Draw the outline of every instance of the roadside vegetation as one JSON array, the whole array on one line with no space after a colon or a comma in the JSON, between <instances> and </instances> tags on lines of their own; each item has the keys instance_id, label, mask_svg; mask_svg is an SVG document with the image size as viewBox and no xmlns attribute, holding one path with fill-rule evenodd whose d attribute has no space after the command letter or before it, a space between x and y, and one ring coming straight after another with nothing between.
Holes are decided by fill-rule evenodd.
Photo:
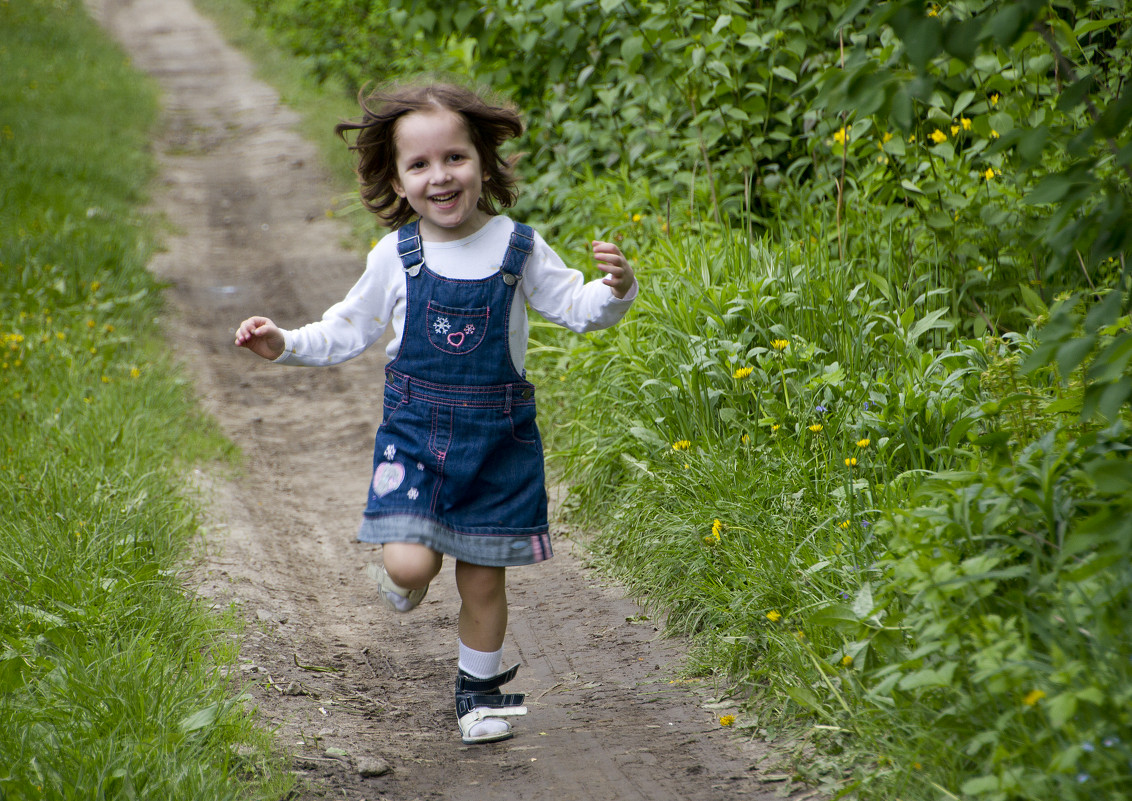
<instances>
[{"instance_id":1,"label":"roadside vegetation","mask_svg":"<svg viewBox=\"0 0 1132 801\"><path fill-rule=\"evenodd\" d=\"M0 238L0 718L0 799L196 799L279 798L291 782L241 695L236 616L216 615L187 588L199 531L188 475L201 460L228 460L231 448L196 410L190 389L164 354L159 326L160 288L144 267L160 230L141 210L153 168L149 147L157 112L157 93L91 21L78 0L29 0L0 4Z\"/></svg>"},{"instance_id":2,"label":"roadside vegetation","mask_svg":"<svg viewBox=\"0 0 1132 801\"><path fill-rule=\"evenodd\" d=\"M1132 449L1128 245L1132 233L1131 12L1124 2L777 3L535 2L425 4L246 0L260 30L340 91L427 71L467 77L512 98L527 115L525 195L517 212L581 262L584 243L595 236L618 239L638 264L643 292L626 322L579 340L536 325L533 360L545 388L544 422L572 491L571 512L599 532L593 545L606 566L697 645L690 670L728 679L748 711L723 722L750 737L800 737L794 776L836 794L882 799L1090 799L1131 794Z\"/></svg>"}]
</instances>

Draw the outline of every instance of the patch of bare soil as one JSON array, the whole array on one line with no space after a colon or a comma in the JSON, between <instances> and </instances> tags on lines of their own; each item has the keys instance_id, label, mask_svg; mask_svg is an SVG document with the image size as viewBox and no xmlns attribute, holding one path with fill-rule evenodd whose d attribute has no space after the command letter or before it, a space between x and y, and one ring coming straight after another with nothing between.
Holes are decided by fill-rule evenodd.
<instances>
[{"instance_id":1,"label":"patch of bare soil","mask_svg":"<svg viewBox=\"0 0 1132 801\"><path fill-rule=\"evenodd\" d=\"M278 368L232 346L234 327L251 313L267 314L285 327L318 318L360 275L365 259L342 246L350 232L324 213L334 192L312 146L294 133L295 116L187 0L87 0L91 11L164 90L164 125L156 148L162 170L154 204L177 228L151 269L170 284L166 335L190 371L203 405L247 454L246 476L211 481L212 554L202 573L201 592L222 605L236 601L249 620L242 665L263 719L293 751L302 799L567 799L666 801L774 797L777 785L759 767L774 761L761 745L741 742L717 722L726 709L708 708L705 689L671 683L681 660L681 642L662 639L636 606L586 568L575 545L557 530L557 557L544 564L510 571L511 616L504 660L523 664L509 691L527 692L530 715L516 720L517 737L501 744L462 746L452 705L458 600L449 564L418 611L398 617L377 604L363 566L380 558L377 547L354 542L371 466L372 440L381 412L383 348L340 367L307 370Z\"/></svg>"}]
</instances>

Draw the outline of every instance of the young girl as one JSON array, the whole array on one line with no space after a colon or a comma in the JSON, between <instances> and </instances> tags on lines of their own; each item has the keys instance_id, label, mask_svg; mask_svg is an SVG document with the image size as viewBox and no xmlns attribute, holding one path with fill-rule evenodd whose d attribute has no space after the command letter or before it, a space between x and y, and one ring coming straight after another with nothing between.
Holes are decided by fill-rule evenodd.
<instances>
[{"instance_id":1,"label":"young girl","mask_svg":"<svg viewBox=\"0 0 1132 801\"><path fill-rule=\"evenodd\" d=\"M579 271L568 268L537 232L498 213L517 199L512 161L500 157L500 144L522 132L522 121L512 108L488 102L463 87L437 83L375 92L362 102L362 120L336 126L340 136L353 130L364 204L395 231L378 241L357 284L317 322L287 332L265 317L251 317L240 324L234 343L283 365L331 365L355 357L393 328L385 371L384 416L376 437L373 474L358 540L383 544L383 566L371 568L384 603L406 613L422 601L446 554L456 558L455 580L461 598L456 708L463 743L504 740L513 734L506 717L526 713L521 694L503 694L499 688L515 676L518 665L502 671L502 651L507 620L506 567L536 563L551 557L542 446L535 420L535 387L525 380L524 362L528 336L527 303L543 317L579 333L611 326L621 319L638 291L632 268L616 245L595 240L591 245L602 278L586 283Z\"/></svg>"}]
</instances>

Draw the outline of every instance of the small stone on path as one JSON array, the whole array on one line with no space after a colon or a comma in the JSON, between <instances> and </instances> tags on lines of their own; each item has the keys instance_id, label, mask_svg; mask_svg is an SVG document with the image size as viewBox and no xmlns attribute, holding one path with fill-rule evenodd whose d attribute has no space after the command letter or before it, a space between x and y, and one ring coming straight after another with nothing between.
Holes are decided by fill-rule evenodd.
<instances>
[{"instance_id":1,"label":"small stone on path","mask_svg":"<svg viewBox=\"0 0 1132 801\"><path fill-rule=\"evenodd\" d=\"M357 762L357 770L360 776L365 778L381 776L392 772L392 766L382 758L360 758Z\"/></svg>"}]
</instances>

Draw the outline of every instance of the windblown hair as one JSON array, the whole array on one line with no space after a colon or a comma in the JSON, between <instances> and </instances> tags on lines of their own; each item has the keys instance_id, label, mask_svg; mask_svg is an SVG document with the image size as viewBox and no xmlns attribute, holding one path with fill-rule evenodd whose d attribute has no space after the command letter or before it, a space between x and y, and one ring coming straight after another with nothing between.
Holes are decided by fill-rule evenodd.
<instances>
[{"instance_id":1,"label":"windblown hair","mask_svg":"<svg viewBox=\"0 0 1132 801\"><path fill-rule=\"evenodd\" d=\"M393 185L397 175L395 134L397 121L409 113L444 109L458 114L463 118L486 175L478 205L479 210L491 215L514 204L518 195L513 167L519 156L504 159L498 151L502 143L521 134L524 125L517 111L509 105L491 103L469 89L450 83L431 83L422 85L400 85L377 89L364 98L358 93L363 113L360 121L340 122L334 130L347 143L347 132L356 131L357 135L350 149L356 152L358 160L356 170L363 204L391 228L398 228L411 220L415 213L407 201L397 195Z\"/></svg>"}]
</instances>

